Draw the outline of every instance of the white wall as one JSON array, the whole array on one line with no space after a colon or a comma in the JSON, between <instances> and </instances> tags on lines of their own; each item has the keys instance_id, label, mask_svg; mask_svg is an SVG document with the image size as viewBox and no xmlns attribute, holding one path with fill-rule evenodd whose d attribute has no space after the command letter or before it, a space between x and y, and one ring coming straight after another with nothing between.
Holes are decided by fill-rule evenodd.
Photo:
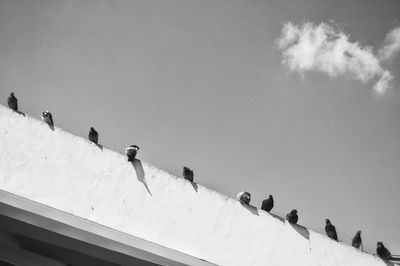
<instances>
[{"instance_id":1,"label":"white wall","mask_svg":"<svg viewBox=\"0 0 400 266\"><path fill-rule=\"evenodd\" d=\"M17 114L0 105L0 189L4 190L115 229L208 261L220 265L342 265L386 265L383 261L376 257L357 250L345 244L332 241L325 236L298 226L294 226L253 207L244 207L235 200L199 185L194 186L182 178L173 176L155 167L139 161L133 165L125 160L125 156L107 149L102 149L85 139L70 134L57 128L53 131L45 124L30 117Z\"/></svg>"}]
</instances>

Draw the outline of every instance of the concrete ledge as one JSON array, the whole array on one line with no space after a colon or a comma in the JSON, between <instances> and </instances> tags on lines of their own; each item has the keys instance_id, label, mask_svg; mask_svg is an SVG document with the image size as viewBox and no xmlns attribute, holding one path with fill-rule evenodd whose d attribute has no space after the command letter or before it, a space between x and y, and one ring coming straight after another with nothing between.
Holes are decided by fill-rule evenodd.
<instances>
[{"instance_id":1,"label":"concrete ledge","mask_svg":"<svg viewBox=\"0 0 400 266\"><path fill-rule=\"evenodd\" d=\"M285 266L290 265L304 266L323 265L331 266L376 265L384 266L388 264L376 256L362 252L348 245L334 241L325 236L303 227L286 223L281 219L251 206L243 206L238 201L194 183L189 182L139 160L132 163L126 161L125 156L94 144L83 138L75 136L56 127L52 131L47 125L28 116L22 116L0 105L0 188L9 195L0 201L7 200L7 205L29 213L21 216L9 209L3 208L7 213L27 222L36 217L33 221L44 228L58 228L59 224L64 224L59 231L77 239L84 230L85 241L112 249L118 246L118 252L130 254L165 265L187 264L192 265L209 265L213 263L220 265L256 266L263 265ZM36 203L32 206L20 206L22 197ZM37 207L37 203L45 205L44 209Z\"/></svg>"}]
</instances>

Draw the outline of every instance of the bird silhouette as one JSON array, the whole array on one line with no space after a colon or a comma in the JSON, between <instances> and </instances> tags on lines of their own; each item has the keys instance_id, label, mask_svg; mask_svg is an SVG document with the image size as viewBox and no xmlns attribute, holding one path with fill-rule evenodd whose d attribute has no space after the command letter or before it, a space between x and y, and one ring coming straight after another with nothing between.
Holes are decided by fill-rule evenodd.
<instances>
[{"instance_id":1,"label":"bird silhouette","mask_svg":"<svg viewBox=\"0 0 400 266\"><path fill-rule=\"evenodd\" d=\"M185 166L184 168L183 166L183 173L182 173L184 178L187 180L190 180L188 181L193 182L194 178L194 175L193 170L192 170L189 168Z\"/></svg>"},{"instance_id":2,"label":"bird silhouette","mask_svg":"<svg viewBox=\"0 0 400 266\"><path fill-rule=\"evenodd\" d=\"M335 227L336 226L332 225L329 219L326 219L326 222L325 231L328 237L330 237L330 238L335 240L338 241L338 239Z\"/></svg>"},{"instance_id":3,"label":"bird silhouette","mask_svg":"<svg viewBox=\"0 0 400 266\"><path fill-rule=\"evenodd\" d=\"M361 231L359 230L353 238L352 241L352 246L358 249L361 247L362 247Z\"/></svg>"},{"instance_id":4,"label":"bird silhouette","mask_svg":"<svg viewBox=\"0 0 400 266\"><path fill-rule=\"evenodd\" d=\"M132 162L134 161L137 154L137 152L139 149L140 148L136 145L133 145L129 146L126 150L126 154L128 158L128 161Z\"/></svg>"},{"instance_id":5,"label":"bird silhouette","mask_svg":"<svg viewBox=\"0 0 400 266\"><path fill-rule=\"evenodd\" d=\"M391 254L388 249L384 246L382 242L377 242L377 246L376 251L379 257L380 257L385 260L389 260L391 258Z\"/></svg>"},{"instance_id":6,"label":"bird silhouette","mask_svg":"<svg viewBox=\"0 0 400 266\"><path fill-rule=\"evenodd\" d=\"M297 210L296 209L292 209L294 210L290 210L292 211L286 215L286 219L288 222L293 224L297 224L298 220Z\"/></svg>"},{"instance_id":7,"label":"bird silhouette","mask_svg":"<svg viewBox=\"0 0 400 266\"><path fill-rule=\"evenodd\" d=\"M54 124L52 114L48 111L47 110L43 112L41 117L44 122L47 123L52 129L54 126Z\"/></svg>"},{"instance_id":8,"label":"bird silhouette","mask_svg":"<svg viewBox=\"0 0 400 266\"><path fill-rule=\"evenodd\" d=\"M244 204L249 205L249 204L251 200L251 196L249 192L243 191L245 192L242 192L238 193L237 198L241 204Z\"/></svg>"},{"instance_id":9,"label":"bird silhouette","mask_svg":"<svg viewBox=\"0 0 400 266\"><path fill-rule=\"evenodd\" d=\"M261 209L267 212L270 212L274 206L274 200L272 195L269 195L269 197L267 199L263 200L261 207Z\"/></svg>"},{"instance_id":10,"label":"bird silhouette","mask_svg":"<svg viewBox=\"0 0 400 266\"><path fill-rule=\"evenodd\" d=\"M98 142L98 132L92 127L90 127L90 130L88 134L88 139L94 143L97 144Z\"/></svg>"},{"instance_id":11,"label":"bird silhouette","mask_svg":"<svg viewBox=\"0 0 400 266\"><path fill-rule=\"evenodd\" d=\"M13 92L11 92L10 95L7 100L9 108L10 108L14 111L18 111L18 101L16 97L15 97Z\"/></svg>"}]
</instances>

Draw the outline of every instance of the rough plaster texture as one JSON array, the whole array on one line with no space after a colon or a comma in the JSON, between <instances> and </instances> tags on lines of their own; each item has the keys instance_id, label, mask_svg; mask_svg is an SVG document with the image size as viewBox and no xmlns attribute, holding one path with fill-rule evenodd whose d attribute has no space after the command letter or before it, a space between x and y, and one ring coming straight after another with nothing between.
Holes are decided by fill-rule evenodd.
<instances>
[{"instance_id":1,"label":"rough plaster texture","mask_svg":"<svg viewBox=\"0 0 400 266\"><path fill-rule=\"evenodd\" d=\"M219 265L303 265L307 266L316 265L388 265L378 257L362 252L342 243L335 242L320 234L299 226L293 226L276 217L255 208L243 206L235 200L199 185L193 184L179 177L174 176L146 163L137 161L133 164L127 162L125 156L94 144L85 139L73 135L58 128L52 130L45 124L35 119L15 113L0 105L0 188L9 192L118 230Z\"/></svg>"}]
</instances>

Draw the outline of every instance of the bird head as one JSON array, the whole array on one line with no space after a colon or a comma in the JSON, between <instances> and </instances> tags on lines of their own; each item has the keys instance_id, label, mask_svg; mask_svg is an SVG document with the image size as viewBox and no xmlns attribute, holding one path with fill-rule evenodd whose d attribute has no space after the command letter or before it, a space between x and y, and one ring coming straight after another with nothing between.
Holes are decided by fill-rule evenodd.
<instances>
[{"instance_id":1,"label":"bird head","mask_svg":"<svg viewBox=\"0 0 400 266\"><path fill-rule=\"evenodd\" d=\"M326 224L330 224L330 220L328 219L324 220L326 221Z\"/></svg>"},{"instance_id":2,"label":"bird head","mask_svg":"<svg viewBox=\"0 0 400 266\"><path fill-rule=\"evenodd\" d=\"M380 247L384 246L383 245L383 243L381 242L377 242L377 246Z\"/></svg>"},{"instance_id":3,"label":"bird head","mask_svg":"<svg viewBox=\"0 0 400 266\"><path fill-rule=\"evenodd\" d=\"M273 196L271 195L269 195L269 199L273 199Z\"/></svg>"},{"instance_id":4,"label":"bird head","mask_svg":"<svg viewBox=\"0 0 400 266\"><path fill-rule=\"evenodd\" d=\"M297 210L295 209L294 208L291 212L291 214L297 214Z\"/></svg>"},{"instance_id":5,"label":"bird head","mask_svg":"<svg viewBox=\"0 0 400 266\"><path fill-rule=\"evenodd\" d=\"M94 131L94 128L92 127L90 127L90 131Z\"/></svg>"},{"instance_id":6,"label":"bird head","mask_svg":"<svg viewBox=\"0 0 400 266\"><path fill-rule=\"evenodd\" d=\"M10 94L10 97L14 97L14 93L12 91Z\"/></svg>"},{"instance_id":7,"label":"bird head","mask_svg":"<svg viewBox=\"0 0 400 266\"><path fill-rule=\"evenodd\" d=\"M361 230L358 230L357 233L357 235L360 235L361 234Z\"/></svg>"},{"instance_id":8,"label":"bird head","mask_svg":"<svg viewBox=\"0 0 400 266\"><path fill-rule=\"evenodd\" d=\"M138 150L139 150L139 147L136 145L131 145L130 147L135 149Z\"/></svg>"}]
</instances>

